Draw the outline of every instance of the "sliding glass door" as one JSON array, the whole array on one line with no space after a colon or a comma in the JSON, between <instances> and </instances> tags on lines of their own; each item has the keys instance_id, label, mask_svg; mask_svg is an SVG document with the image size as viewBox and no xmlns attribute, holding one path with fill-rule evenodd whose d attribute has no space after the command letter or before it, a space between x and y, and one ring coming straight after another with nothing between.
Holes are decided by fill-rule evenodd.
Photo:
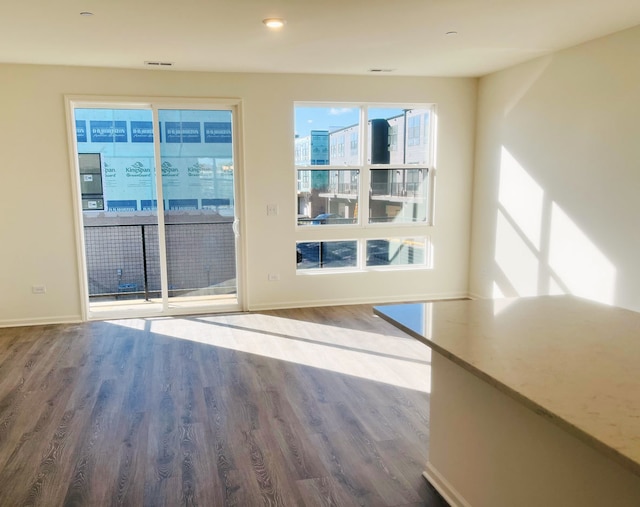
<instances>
[{"instance_id":1,"label":"sliding glass door","mask_svg":"<svg viewBox=\"0 0 640 507\"><path fill-rule=\"evenodd\" d=\"M88 318L116 315L139 315L241 309L238 287L238 258L237 169L235 153L235 105L191 106L187 107L165 103L160 104L92 103L70 100L75 166L82 245L83 272Z\"/></svg>"},{"instance_id":2,"label":"sliding glass door","mask_svg":"<svg viewBox=\"0 0 640 507\"><path fill-rule=\"evenodd\" d=\"M234 225L235 213L233 141L232 134L232 112L224 110L208 110L160 109L158 113L159 122L165 134L160 143L160 156L162 171L162 185L164 198L165 238L167 258L168 294L172 301L192 299L196 297L209 296L223 298L237 292Z\"/></svg>"}]
</instances>

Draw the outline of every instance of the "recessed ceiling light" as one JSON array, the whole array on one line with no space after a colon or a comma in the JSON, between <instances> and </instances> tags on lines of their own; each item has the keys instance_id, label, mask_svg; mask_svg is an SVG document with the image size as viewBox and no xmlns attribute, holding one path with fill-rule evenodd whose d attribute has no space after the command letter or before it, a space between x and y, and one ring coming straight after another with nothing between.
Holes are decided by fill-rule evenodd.
<instances>
[{"instance_id":1,"label":"recessed ceiling light","mask_svg":"<svg viewBox=\"0 0 640 507\"><path fill-rule=\"evenodd\" d=\"M282 28L286 22L284 19L280 18L267 18L262 21L267 27L276 29L278 28Z\"/></svg>"},{"instance_id":2,"label":"recessed ceiling light","mask_svg":"<svg viewBox=\"0 0 640 507\"><path fill-rule=\"evenodd\" d=\"M444 34L447 36L454 36L458 35L458 32L456 31L449 31Z\"/></svg>"},{"instance_id":3,"label":"recessed ceiling light","mask_svg":"<svg viewBox=\"0 0 640 507\"><path fill-rule=\"evenodd\" d=\"M80 12L80 15L86 17L92 16L95 15L91 12L87 11L82 11L84 12Z\"/></svg>"},{"instance_id":4,"label":"recessed ceiling light","mask_svg":"<svg viewBox=\"0 0 640 507\"><path fill-rule=\"evenodd\" d=\"M368 72L377 73L388 73L393 72L394 69L380 68L373 68L368 70L370 71Z\"/></svg>"}]
</instances>

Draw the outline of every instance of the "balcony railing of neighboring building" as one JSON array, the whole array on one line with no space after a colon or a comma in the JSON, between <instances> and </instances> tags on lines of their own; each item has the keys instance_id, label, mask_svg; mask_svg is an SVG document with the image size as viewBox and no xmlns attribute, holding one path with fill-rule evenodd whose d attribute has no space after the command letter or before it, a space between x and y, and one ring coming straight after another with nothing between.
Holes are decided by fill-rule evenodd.
<instances>
[{"instance_id":1,"label":"balcony railing of neighboring building","mask_svg":"<svg viewBox=\"0 0 640 507\"><path fill-rule=\"evenodd\" d=\"M422 183L418 182L410 182L408 183L396 182L390 183L372 183L372 194L373 198L394 197L424 198L424 192Z\"/></svg>"},{"instance_id":2,"label":"balcony railing of neighboring building","mask_svg":"<svg viewBox=\"0 0 640 507\"><path fill-rule=\"evenodd\" d=\"M354 197L358 195L358 185L350 183L341 183L337 184L331 184L328 188L320 190L319 195L322 197L329 197L338 195L343 196L350 196Z\"/></svg>"},{"instance_id":3,"label":"balcony railing of neighboring building","mask_svg":"<svg viewBox=\"0 0 640 507\"><path fill-rule=\"evenodd\" d=\"M350 181L345 183L339 183L331 187L330 191L338 194L351 195L357 195L358 191L358 188L357 184L352 184Z\"/></svg>"}]
</instances>

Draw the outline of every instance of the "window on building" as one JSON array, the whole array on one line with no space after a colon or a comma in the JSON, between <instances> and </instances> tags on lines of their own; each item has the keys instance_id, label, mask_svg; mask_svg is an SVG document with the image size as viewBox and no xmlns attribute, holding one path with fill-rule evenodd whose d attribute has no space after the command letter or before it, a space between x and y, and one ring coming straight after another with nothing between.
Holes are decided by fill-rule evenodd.
<instances>
[{"instance_id":1,"label":"window on building","mask_svg":"<svg viewBox=\"0 0 640 507\"><path fill-rule=\"evenodd\" d=\"M298 263L298 270L337 268L366 269L371 267L426 266L428 262L428 241L425 233L431 222L431 202L434 176L431 121L433 114L433 105L400 105L390 106L296 104L295 109L295 126L298 227L317 226L317 241L298 243L298 259L301 251L303 262ZM322 245L331 242L324 232L336 228L349 228L359 256L349 253L349 262L321 265L304 257L310 250L306 243ZM370 227L385 228L384 239L371 240ZM298 146L308 146L309 157L304 157ZM387 261L382 263L382 252L385 248ZM347 249L341 247L338 252L346 256ZM323 156L313 157L314 152L323 152Z\"/></svg>"},{"instance_id":2,"label":"window on building","mask_svg":"<svg viewBox=\"0 0 640 507\"><path fill-rule=\"evenodd\" d=\"M408 118L408 126L407 145L412 146L419 145L421 138L420 134L421 130L421 119L419 115L415 115Z\"/></svg>"},{"instance_id":3,"label":"window on building","mask_svg":"<svg viewBox=\"0 0 640 507\"><path fill-rule=\"evenodd\" d=\"M352 131L350 135L350 154L353 158L358 156L358 132L356 131Z\"/></svg>"},{"instance_id":4,"label":"window on building","mask_svg":"<svg viewBox=\"0 0 640 507\"><path fill-rule=\"evenodd\" d=\"M429 141L430 128L429 115L424 113L423 118L423 127L421 132L422 132L421 144L426 145L428 145Z\"/></svg>"},{"instance_id":5,"label":"window on building","mask_svg":"<svg viewBox=\"0 0 640 507\"><path fill-rule=\"evenodd\" d=\"M398 150L398 146L397 142L398 138L398 125L390 125L389 132L389 152L393 152Z\"/></svg>"}]
</instances>

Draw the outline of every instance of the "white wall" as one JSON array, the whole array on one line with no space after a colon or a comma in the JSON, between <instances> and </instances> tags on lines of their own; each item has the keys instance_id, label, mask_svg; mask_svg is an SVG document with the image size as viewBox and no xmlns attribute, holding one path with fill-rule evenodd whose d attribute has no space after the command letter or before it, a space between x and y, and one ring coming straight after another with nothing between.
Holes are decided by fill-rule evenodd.
<instances>
[{"instance_id":1,"label":"white wall","mask_svg":"<svg viewBox=\"0 0 640 507\"><path fill-rule=\"evenodd\" d=\"M227 74L10 65L0 65L0 130L2 183L0 189L0 325L80 320L81 302L76 254L73 206L63 95L93 95L207 97L238 97L243 100L244 122L248 309L325 304L394 301L465 295L467 291L474 129L477 79L437 79L379 76L351 77L273 74ZM424 231L434 240L434 270L322 276L295 276L295 240L310 239L310 231L295 232L295 177L293 169L293 100L308 101L436 102L438 106L438 143L436 209L436 225ZM266 217L266 204L275 202L281 211L278 217ZM46 295L31 294L31 285L47 285ZM267 273L280 273L279 282L268 282Z\"/></svg>"},{"instance_id":2,"label":"white wall","mask_svg":"<svg viewBox=\"0 0 640 507\"><path fill-rule=\"evenodd\" d=\"M640 311L640 127L640 65L640 31L637 27L481 78L479 86L470 282L470 293L480 297L568 293Z\"/></svg>"}]
</instances>

